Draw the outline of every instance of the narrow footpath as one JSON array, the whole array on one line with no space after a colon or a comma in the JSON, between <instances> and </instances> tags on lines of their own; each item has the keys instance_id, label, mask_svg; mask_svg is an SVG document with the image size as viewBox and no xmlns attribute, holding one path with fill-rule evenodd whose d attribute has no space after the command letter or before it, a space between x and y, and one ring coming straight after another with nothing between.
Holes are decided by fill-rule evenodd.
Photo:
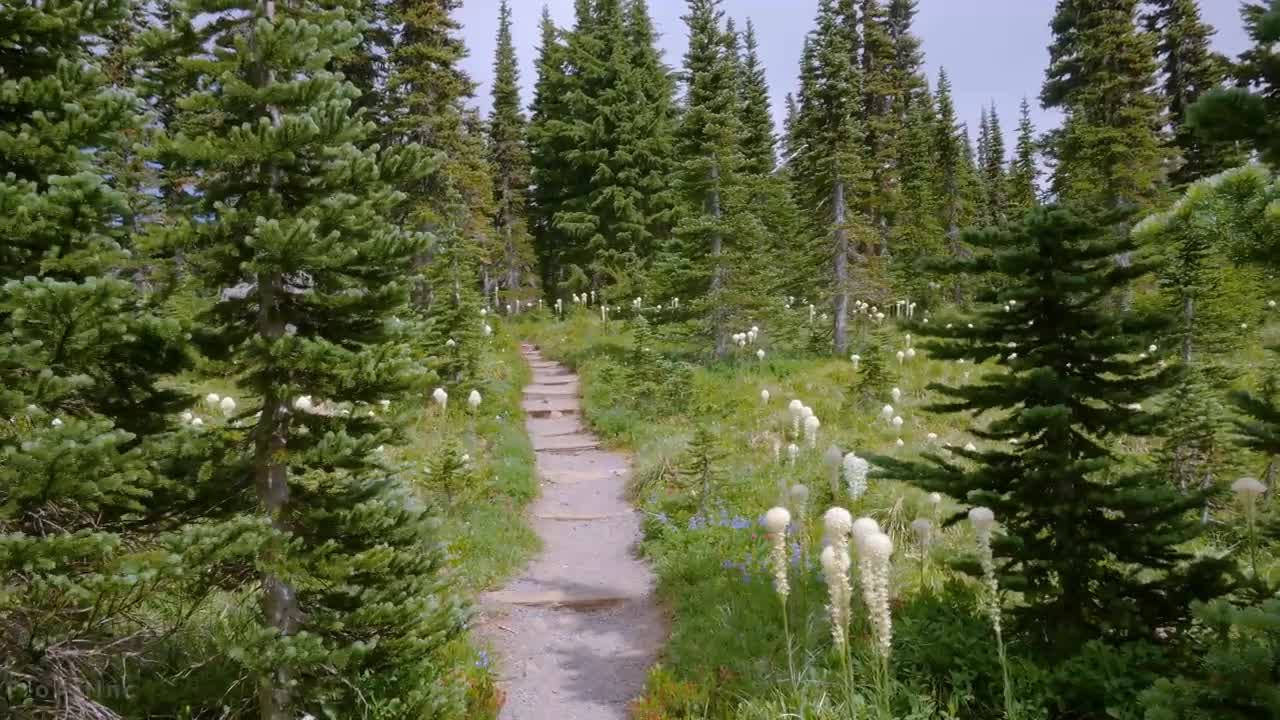
<instances>
[{"instance_id":1,"label":"narrow footpath","mask_svg":"<svg viewBox=\"0 0 1280 720\"><path fill-rule=\"evenodd\" d=\"M642 692L646 674L665 638L665 623L653 597L653 574L634 554L640 537L639 516L625 498L629 469L626 456L601 449L600 441L582 425L579 379L560 364L544 360L535 347L526 345L521 348L533 371L533 381L523 392L527 429L533 443L542 492L532 507L532 524L543 541L543 550L520 575L501 590L485 594L484 632L499 652L500 684L505 696L499 720L622 720L629 717L629 702Z\"/></svg>"}]
</instances>

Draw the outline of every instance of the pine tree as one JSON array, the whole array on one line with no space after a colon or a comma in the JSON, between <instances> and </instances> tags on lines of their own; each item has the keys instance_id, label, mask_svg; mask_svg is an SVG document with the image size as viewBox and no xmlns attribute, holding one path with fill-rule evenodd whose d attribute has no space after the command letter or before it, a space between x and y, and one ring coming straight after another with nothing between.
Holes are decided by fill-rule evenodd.
<instances>
[{"instance_id":1,"label":"pine tree","mask_svg":"<svg viewBox=\"0 0 1280 720\"><path fill-rule=\"evenodd\" d=\"M532 185L533 183L531 217L534 234L534 247L538 260L543 289L550 299L561 296L559 285L565 278L567 238L554 224L554 218L565 198L569 183L570 171L566 158L567 150L571 147L566 114L566 101L577 80L567 73L567 49L561 39L561 33L552 20L549 10L544 4L540 25L541 39L536 66L537 72L528 131Z\"/></svg>"},{"instance_id":2,"label":"pine tree","mask_svg":"<svg viewBox=\"0 0 1280 720\"><path fill-rule=\"evenodd\" d=\"M1053 190L1061 201L1104 210L1146 206L1154 201L1162 178L1163 153L1156 131L1159 125L1157 99L1150 91L1156 70L1154 41L1137 27L1138 0L1059 0L1051 26L1054 36L1041 99L1044 107L1060 109L1065 115L1062 128L1053 135L1047 148L1055 163Z\"/></svg>"},{"instance_id":3,"label":"pine tree","mask_svg":"<svg viewBox=\"0 0 1280 720\"><path fill-rule=\"evenodd\" d=\"M740 75L741 114L739 120L741 127L741 147L745 162L743 172L753 175L767 175L773 172L776 166L775 146L776 142L765 69L759 58L757 41L753 23L748 19L744 36L744 50Z\"/></svg>"},{"instance_id":4,"label":"pine tree","mask_svg":"<svg viewBox=\"0 0 1280 720\"><path fill-rule=\"evenodd\" d=\"M728 271L725 244L729 220L725 214L726 187L737 184L741 165L737 64L726 31L722 29L723 13L718 0L689 0L684 21L689 29L689 46L684 58L683 75L687 86L681 121L676 137L678 154L684 161L680 170L680 188L688 209L677 231L678 248L672 248L690 268L690 281L664 295L697 299L705 304L717 359L725 357L729 349L728 310L725 292ZM679 275L664 270L663 275Z\"/></svg>"},{"instance_id":5,"label":"pine tree","mask_svg":"<svg viewBox=\"0 0 1280 720\"><path fill-rule=\"evenodd\" d=\"M1181 156L1179 165L1170 176L1175 186L1183 186L1200 178L1213 175L1242 163L1245 157L1233 143L1201 139L1187 121L1188 108L1207 91L1221 87L1227 78L1228 60L1211 50L1211 40L1216 31L1203 20L1196 0L1149 0L1153 8L1144 16L1148 31L1156 36L1161 78L1161 96L1173 142Z\"/></svg>"},{"instance_id":6,"label":"pine tree","mask_svg":"<svg viewBox=\"0 0 1280 720\"><path fill-rule=\"evenodd\" d=\"M1028 102L1025 97L1021 104L1017 140L1014 155L1008 175L1008 185L1007 196L1011 218L1015 219L1038 204L1038 196L1037 181L1040 173L1037 161L1038 148Z\"/></svg>"},{"instance_id":7,"label":"pine tree","mask_svg":"<svg viewBox=\"0 0 1280 720\"><path fill-rule=\"evenodd\" d=\"M501 268L505 286L512 291L518 290L525 281L524 277L532 265L526 216L528 187L530 183L529 155L526 140L526 124L519 97L519 77L516 57L511 35L511 12L507 1L503 0L499 9L499 24L494 63L493 102L488 125L489 161L493 171L496 208L495 228L503 246Z\"/></svg>"},{"instance_id":8,"label":"pine tree","mask_svg":"<svg viewBox=\"0 0 1280 720\"><path fill-rule=\"evenodd\" d=\"M1034 210L1019 224L967 235L966 240L984 251L952 265L947 272L998 273L1008 278L999 299L1017 303L1007 312L992 294L979 298L988 303L971 319L974 326L931 324L916 329L931 340L926 347L934 358L993 360L1000 366L963 387L930 386L948 398L931 406L936 412L962 412L984 421L970 430L984 446L973 450L952 448L951 457L928 453L924 461L872 458L885 473L993 510L1004 530L993 541L1002 587L1021 594L1022 603L1012 610L1022 630L1051 658L1071 657L1086 641L1104 634L1112 641L1153 639L1157 631L1185 618L1187 598L1215 592L1222 563L1189 573L1187 543L1201 531L1194 513L1205 501L1204 493L1179 494L1157 470L1118 455L1123 439L1149 434L1157 425L1157 415L1134 408L1169 386L1175 370L1158 370L1155 357L1136 358L1133 350L1167 326L1160 317L1119 316L1105 307L1104 298L1152 269L1141 262L1119 267L1110 258L1131 248L1133 241L1055 207Z\"/></svg>"},{"instance_id":9,"label":"pine tree","mask_svg":"<svg viewBox=\"0 0 1280 720\"><path fill-rule=\"evenodd\" d=\"M642 193L644 213L647 219L648 242L653 243L669 235L676 221L677 196L670 180L675 168L674 132L677 120L674 96L675 82L658 46L658 36L649 13L647 0L629 0L625 7L626 36L630 43L636 80L641 90L638 107L630 112L633 140L632 146L627 151L634 159Z\"/></svg>"},{"instance_id":10,"label":"pine tree","mask_svg":"<svg viewBox=\"0 0 1280 720\"><path fill-rule=\"evenodd\" d=\"M0 8L0 211L0 415L0 495L0 569L6 581L0 601L0 676L5 709L32 717L114 717L94 690L133 653L149 651L163 630L138 618L153 609L154 594L179 584L181 571L199 573L202 567L147 517L159 509L155 496L171 489L178 479L164 472L163 462L177 444L201 448L199 437L175 428L177 413L190 399L166 387L165 376L185 366L183 331L155 294L144 292L136 277L145 260L135 239L131 197L106 163L108 156L120 156L144 126L143 102L112 83L103 70L112 36L119 37L132 5L120 0L89 3L9 3ZM132 70L115 76L127 82Z\"/></svg>"},{"instance_id":11,"label":"pine tree","mask_svg":"<svg viewBox=\"0 0 1280 720\"><path fill-rule=\"evenodd\" d=\"M1213 89L1206 93L1188 110L1187 124L1202 137L1215 141L1247 143L1258 152L1262 161L1274 165L1280 157L1280 98L1274 90L1280 85L1280 54L1275 45L1280 38L1280 0L1272 0L1264 4L1243 5L1244 24L1255 46L1242 55L1240 63L1233 70L1238 86L1228 89Z\"/></svg>"},{"instance_id":12,"label":"pine tree","mask_svg":"<svg viewBox=\"0 0 1280 720\"><path fill-rule=\"evenodd\" d=\"M945 69L941 67L936 91L937 117L935 144L938 188L936 194L939 199L940 221L945 232L951 258L959 258L966 254L960 232L972 220L975 209L972 204L971 185L973 169L967 135L957 120L954 104L951 97L951 85ZM951 289L953 302L960 304L964 297L964 282L957 276Z\"/></svg>"},{"instance_id":13,"label":"pine tree","mask_svg":"<svg viewBox=\"0 0 1280 720\"><path fill-rule=\"evenodd\" d=\"M892 197L896 184L894 158L900 122L893 104L896 93L893 71L894 49L887 25L887 15L879 0L860 0L861 44L860 50L862 94L859 118L861 122L869 184L867 193L854 201L862 207L878 237L874 244L867 242L868 248L878 254L887 254L889 231L887 214L893 203Z\"/></svg>"},{"instance_id":14,"label":"pine tree","mask_svg":"<svg viewBox=\"0 0 1280 720\"><path fill-rule=\"evenodd\" d=\"M926 85L909 104L907 120L898 144L897 166L900 179L900 189L895 195L895 203L891 215L891 238L894 254L895 288L905 297L916 299L936 299L935 284L926 263L946 255L946 232L942 224L938 152L936 141L938 121L930 91Z\"/></svg>"},{"instance_id":15,"label":"pine tree","mask_svg":"<svg viewBox=\"0 0 1280 720\"><path fill-rule=\"evenodd\" d=\"M245 535L228 548L244 565L233 580L260 598L255 625L228 654L258 685L258 715L275 720L310 715L357 716L374 706L390 717L414 717L460 711L462 689L441 671L441 646L463 629L464 614L451 590L433 527L406 480L387 465L376 448L402 437L402 424L371 409L422 385L424 373L410 352L409 268L427 249L427 236L395 225L407 198L394 187L416 187L433 170L417 144L381 149L366 142L377 129L353 109L359 90L325 68L325 61L358 41L342 10L318 3L218 2L191 0L179 6L188 21L201 16L202 47L219 46L219 54L202 62L179 107L215 110L215 121L171 138L161 157L193 179L183 221L165 235L170 247L183 249L208 302L195 338L212 359L225 362L245 396L235 419L220 431L234 451L214 472L236 497L257 497L255 515L240 519ZM439 3L397 8L406 40L445 39L449 34L421 34L416 19L442 20ZM402 131L436 144L463 119L423 117L419 126L398 117ZM420 111L444 90L406 78L404 66L395 86ZM345 412L311 413L296 400L304 394L323 399ZM401 59L429 45L393 49ZM222 699L210 698L210 714Z\"/></svg>"},{"instance_id":16,"label":"pine tree","mask_svg":"<svg viewBox=\"0 0 1280 720\"><path fill-rule=\"evenodd\" d=\"M993 104L987 114L987 146L984 161L979 168L982 175L985 194L986 221L991 224L997 224L1006 220L1008 203L1006 194L1007 178L1005 169L1006 155L1004 139L997 108Z\"/></svg>"},{"instance_id":17,"label":"pine tree","mask_svg":"<svg viewBox=\"0 0 1280 720\"><path fill-rule=\"evenodd\" d=\"M822 254L832 263L831 282L825 289L833 294L833 342L836 353L844 355L848 347L848 311L850 291L849 261L859 244L868 245L866 217L850 211L853 199L870 196L865 154L865 143L857 117L862 96L861 69L856 62L861 44L852 0L824 0L819 7L817 27L806 43L806 52L802 57L799 108L792 134L792 170L798 189L799 205L815 219L813 236L830 240L829 249Z\"/></svg>"}]
</instances>

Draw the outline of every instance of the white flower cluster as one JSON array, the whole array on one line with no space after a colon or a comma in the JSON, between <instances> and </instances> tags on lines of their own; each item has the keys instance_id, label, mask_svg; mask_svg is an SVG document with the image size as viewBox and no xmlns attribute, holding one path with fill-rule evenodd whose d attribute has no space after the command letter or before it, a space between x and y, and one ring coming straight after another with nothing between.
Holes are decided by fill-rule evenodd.
<instances>
[{"instance_id":1,"label":"white flower cluster","mask_svg":"<svg viewBox=\"0 0 1280 720\"><path fill-rule=\"evenodd\" d=\"M748 331L734 334L731 336L734 343L740 347L744 347L749 344L754 344L758 338L760 332L758 326L752 326Z\"/></svg>"},{"instance_id":2,"label":"white flower cluster","mask_svg":"<svg viewBox=\"0 0 1280 720\"><path fill-rule=\"evenodd\" d=\"M893 550L892 538L881 531L873 519L865 517L853 522L853 533L859 560L859 571L864 601L868 610L877 651L882 658L887 658L891 647L892 623L889 602L890 591L889 587L890 561Z\"/></svg>"},{"instance_id":3,"label":"white flower cluster","mask_svg":"<svg viewBox=\"0 0 1280 720\"><path fill-rule=\"evenodd\" d=\"M1001 608L999 600L999 588L995 570L991 539L995 521L993 512L988 508L979 506L971 509L968 516L976 534L979 558L988 592L983 599L983 609L991 620L997 636L1001 633Z\"/></svg>"},{"instance_id":4,"label":"white flower cluster","mask_svg":"<svg viewBox=\"0 0 1280 720\"><path fill-rule=\"evenodd\" d=\"M867 460L858 456L854 452L850 452L844 456L842 465L844 478L850 498L854 500L860 499L866 492L868 488L868 483L867 479L870 466Z\"/></svg>"},{"instance_id":5,"label":"white flower cluster","mask_svg":"<svg viewBox=\"0 0 1280 720\"><path fill-rule=\"evenodd\" d=\"M827 545L821 553L820 560L829 595L828 612L834 645L841 651L846 647L852 591L849 571L851 564L848 552L850 535L853 525L852 515L844 508L832 507L824 515L824 532Z\"/></svg>"},{"instance_id":6,"label":"white flower cluster","mask_svg":"<svg viewBox=\"0 0 1280 720\"><path fill-rule=\"evenodd\" d=\"M770 563L773 571L775 591L785 601L790 591L787 569L788 564L787 549L787 530L791 520L790 512L786 508L778 506L768 510L763 519L763 523L771 543L770 554Z\"/></svg>"}]
</instances>

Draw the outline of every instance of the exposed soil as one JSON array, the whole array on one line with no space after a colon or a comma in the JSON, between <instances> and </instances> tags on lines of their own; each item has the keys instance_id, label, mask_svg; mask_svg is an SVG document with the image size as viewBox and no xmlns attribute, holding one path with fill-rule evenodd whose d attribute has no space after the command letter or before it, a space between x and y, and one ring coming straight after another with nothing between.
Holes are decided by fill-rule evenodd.
<instances>
[{"instance_id":1,"label":"exposed soil","mask_svg":"<svg viewBox=\"0 0 1280 720\"><path fill-rule=\"evenodd\" d=\"M524 396L527 429L534 446L542 493L531 509L531 523L543 541L543 550L520 575L501 590L485 594L483 631L499 652L500 685L506 697L499 720L607 720L629 718L629 703L642 691L646 674L666 636L665 622L653 596L653 574L633 551L640 538L639 517L626 498L629 465L626 456L602 449L599 440L581 425L580 383L564 366L544 360L534 347L521 348L534 373Z\"/></svg>"}]
</instances>

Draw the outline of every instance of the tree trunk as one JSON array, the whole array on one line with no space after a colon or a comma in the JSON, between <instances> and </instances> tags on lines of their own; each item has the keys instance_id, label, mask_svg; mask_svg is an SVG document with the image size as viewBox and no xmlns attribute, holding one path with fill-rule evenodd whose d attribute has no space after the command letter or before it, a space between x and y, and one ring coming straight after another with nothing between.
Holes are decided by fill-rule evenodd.
<instances>
[{"instance_id":1,"label":"tree trunk","mask_svg":"<svg viewBox=\"0 0 1280 720\"><path fill-rule=\"evenodd\" d=\"M255 432L253 471L258 499L273 528L280 532L286 531L289 496L287 469L281 460L288 443L288 420L283 411L285 399L278 395L274 387L264 393L262 410ZM293 635L298 626L298 609L296 593L287 581L270 573L262 576L262 608L266 622L283 637ZM277 304L283 289L283 279L278 273L260 272L257 277L259 304L256 329L260 337L271 343L285 334L285 321L279 316ZM260 679L259 694L261 720L292 720L291 670L282 664ZM254 69L256 84L267 88L274 80L274 72L264 67L259 59ZM276 0L263 0L263 13L268 22L274 22L276 15ZM266 109L275 128L282 125L280 109L270 104ZM249 32L249 51L256 57L258 53L255 33ZM272 186L279 185L279 168L271 168Z\"/></svg>"},{"instance_id":2,"label":"tree trunk","mask_svg":"<svg viewBox=\"0 0 1280 720\"><path fill-rule=\"evenodd\" d=\"M834 300L833 338L834 348L838 355L844 355L848 349L847 313L849 297L848 288L848 241L845 224L846 211L843 180L837 180L833 189L834 229L834 246L833 250L835 291Z\"/></svg>"},{"instance_id":3,"label":"tree trunk","mask_svg":"<svg viewBox=\"0 0 1280 720\"><path fill-rule=\"evenodd\" d=\"M711 252L713 267L710 288L712 307L712 321L716 359L723 359L728 353L727 315L723 297L724 271L722 262L723 240L719 226L721 215L721 207L719 189L719 167L714 163L710 171L712 186L707 198L706 209L715 222L711 237Z\"/></svg>"}]
</instances>

